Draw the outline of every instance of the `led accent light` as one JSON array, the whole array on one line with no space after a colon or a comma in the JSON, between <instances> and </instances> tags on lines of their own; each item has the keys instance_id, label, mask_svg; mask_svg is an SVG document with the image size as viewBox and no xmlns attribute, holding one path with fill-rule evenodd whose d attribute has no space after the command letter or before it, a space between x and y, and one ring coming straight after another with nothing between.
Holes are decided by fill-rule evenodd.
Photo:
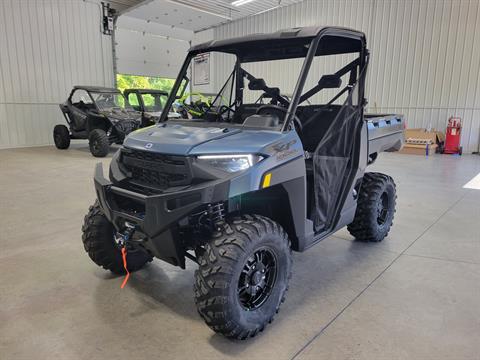
<instances>
[{"instance_id":1,"label":"led accent light","mask_svg":"<svg viewBox=\"0 0 480 360\"><path fill-rule=\"evenodd\" d=\"M198 159L210 160L213 159L228 159L247 158L248 160L249 166L253 166L253 155L251 154L242 154L234 155L236 154L232 155L206 155L198 156Z\"/></svg>"},{"instance_id":2,"label":"led accent light","mask_svg":"<svg viewBox=\"0 0 480 360\"><path fill-rule=\"evenodd\" d=\"M201 155L197 157L198 161L202 162L210 166L218 169L224 171L232 173L248 169L255 164L263 159L263 157L258 155L250 154L223 154L221 155Z\"/></svg>"}]
</instances>

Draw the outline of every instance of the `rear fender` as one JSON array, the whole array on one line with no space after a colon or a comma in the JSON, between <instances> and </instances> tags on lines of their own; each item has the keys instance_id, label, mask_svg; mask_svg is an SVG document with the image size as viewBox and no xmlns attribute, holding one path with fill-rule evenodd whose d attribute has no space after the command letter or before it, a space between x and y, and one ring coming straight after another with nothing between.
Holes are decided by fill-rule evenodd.
<instances>
[{"instance_id":1,"label":"rear fender","mask_svg":"<svg viewBox=\"0 0 480 360\"><path fill-rule=\"evenodd\" d=\"M61 104L59 104L59 106L66 121L69 126L71 126L73 119L71 118L71 114L68 105L65 103Z\"/></svg>"}]
</instances>

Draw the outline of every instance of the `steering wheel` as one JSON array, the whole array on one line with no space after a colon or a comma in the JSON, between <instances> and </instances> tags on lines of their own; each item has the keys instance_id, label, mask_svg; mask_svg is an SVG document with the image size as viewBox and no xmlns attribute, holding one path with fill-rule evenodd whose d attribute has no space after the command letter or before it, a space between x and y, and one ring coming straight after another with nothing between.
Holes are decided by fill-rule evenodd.
<instances>
[{"instance_id":1,"label":"steering wheel","mask_svg":"<svg viewBox=\"0 0 480 360\"><path fill-rule=\"evenodd\" d=\"M230 112L234 115L235 111L233 108L226 105L221 105L220 107L216 108L210 108L206 109L202 116L209 121L221 122L225 120L224 116L226 112Z\"/></svg>"},{"instance_id":2,"label":"steering wheel","mask_svg":"<svg viewBox=\"0 0 480 360\"><path fill-rule=\"evenodd\" d=\"M225 105L221 105L218 110L218 112L221 116L222 115L229 111L233 113L235 113L235 109L234 111L233 107Z\"/></svg>"},{"instance_id":3,"label":"steering wheel","mask_svg":"<svg viewBox=\"0 0 480 360\"><path fill-rule=\"evenodd\" d=\"M281 106L269 104L261 106L257 109L256 114L259 115L272 115L276 116L280 119L286 115L287 113L287 109ZM294 125L298 133L301 133L303 129L303 126L299 118L298 118L295 114L293 118L294 124Z\"/></svg>"}]
</instances>

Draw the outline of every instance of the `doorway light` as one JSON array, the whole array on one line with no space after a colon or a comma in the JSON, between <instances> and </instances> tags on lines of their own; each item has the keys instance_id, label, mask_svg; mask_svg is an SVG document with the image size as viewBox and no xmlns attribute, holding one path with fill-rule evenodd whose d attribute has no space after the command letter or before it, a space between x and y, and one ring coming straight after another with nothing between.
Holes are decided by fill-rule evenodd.
<instances>
[{"instance_id":1,"label":"doorway light","mask_svg":"<svg viewBox=\"0 0 480 360\"><path fill-rule=\"evenodd\" d=\"M231 5L236 6L241 6L254 1L256 0L236 0L231 3Z\"/></svg>"}]
</instances>

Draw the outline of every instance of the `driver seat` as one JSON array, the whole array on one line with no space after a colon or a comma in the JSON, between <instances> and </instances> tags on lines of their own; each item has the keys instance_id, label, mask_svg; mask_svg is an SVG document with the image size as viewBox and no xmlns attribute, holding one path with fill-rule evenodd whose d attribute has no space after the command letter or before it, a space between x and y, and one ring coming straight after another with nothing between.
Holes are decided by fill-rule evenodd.
<instances>
[{"instance_id":1,"label":"driver seat","mask_svg":"<svg viewBox=\"0 0 480 360\"><path fill-rule=\"evenodd\" d=\"M318 145L330 127L338 112L336 108L331 107L327 108L321 108L316 110L307 120L303 122L303 132L301 138L304 149L309 152L314 153Z\"/></svg>"}]
</instances>

